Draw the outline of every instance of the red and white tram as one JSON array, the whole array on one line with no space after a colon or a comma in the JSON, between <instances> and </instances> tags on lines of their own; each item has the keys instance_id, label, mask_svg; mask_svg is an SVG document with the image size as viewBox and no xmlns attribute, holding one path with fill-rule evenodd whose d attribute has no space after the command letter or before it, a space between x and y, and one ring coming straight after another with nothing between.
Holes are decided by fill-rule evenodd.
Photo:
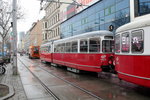
<instances>
[{"instance_id":1,"label":"red and white tram","mask_svg":"<svg viewBox=\"0 0 150 100\"><path fill-rule=\"evenodd\" d=\"M150 87L150 19L140 19L142 20L137 20L123 26L122 26L116 30L115 53L115 66L117 73L118 71L118 76L119 78L136 84L148 87Z\"/></svg>"},{"instance_id":2,"label":"red and white tram","mask_svg":"<svg viewBox=\"0 0 150 100\"><path fill-rule=\"evenodd\" d=\"M49 42L45 44L42 44L40 47L40 60L43 61L48 62L52 62L52 60L53 48L52 49L53 45L52 43L54 42Z\"/></svg>"},{"instance_id":3,"label":"red and white tram","mask_svg":"<svg viewBox=\"0 0 150 100\"><path fill-rule=\"evenodd\" d=\"M63 39L57 40L53 42L48 43L41 46L41 60L58 64L62 65L67 66L67 69L72 71L79 72L79 70L82 70L96 72L101 72L102 70L102 68L107 69L109 69L110 65L112 65L112 60L111 56L113 55L114 48L113 50L114 44L114 36L112 32L106 31L93 31L95 32L90 32L78 35ZM50 48L52 49L47 49ZM51 50L53 51L48 51Z\"/></svg>"}]
</instances>

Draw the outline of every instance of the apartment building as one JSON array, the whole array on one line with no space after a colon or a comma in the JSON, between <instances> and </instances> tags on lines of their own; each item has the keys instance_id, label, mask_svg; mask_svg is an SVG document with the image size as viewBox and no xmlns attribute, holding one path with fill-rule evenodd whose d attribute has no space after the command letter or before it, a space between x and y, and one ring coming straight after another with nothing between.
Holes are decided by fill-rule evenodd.
<instances>
[{"instance_id":1,"label":"apartment building","mask_svg":"<svg viewBox=\"0 0 150 100\"><path fill-rule=\"evenodd\" d=\"M38 20L37 22L34 22L32 26L29 31L30 31L29 34L30 42L30 46L40 46L42 43L42 20Z\"/></svg>"},{"instance_id":2,"label":"apartment building","mask_svg":"<svg viewBox=\"0 0 150 100\"><path fill-rule=\"evenodd\" d=\"M59 15L60 7L60 3L50 2L46 4L44 9L45 9L46 14L43 20L43 43L47 42L47 41L60 39L60 35L59 31L60 25Z\"/></svg>"}]
</instances>

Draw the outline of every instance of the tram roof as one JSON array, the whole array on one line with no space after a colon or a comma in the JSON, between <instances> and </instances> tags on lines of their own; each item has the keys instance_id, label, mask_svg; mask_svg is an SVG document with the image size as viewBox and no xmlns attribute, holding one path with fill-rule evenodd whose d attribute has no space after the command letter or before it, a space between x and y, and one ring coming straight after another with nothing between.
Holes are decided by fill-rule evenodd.
<instances>
[{"instance_id":1,"label":"tram roof","mask_svg":"<svg viewBox=\"0 0 150 100\"><path fill-rule=\"evenodd\" d=\"M60 42L63 41L72 41L77 39L81 39L86 37L86 38L100 36L105 36L106 35L113 36L115 35L111 32L106 30L100 30L102 31L97 31L89 32L77 35L70 37L58 40L54 41L54 43Z\"/></svg>"},{"instance_id":2,"label":"tram roof","mask_svg":"<svg viewBox=\"0 0 150 100\"><path fill-rule=\"evenodd\" d=\"M44 46L51 45L49 44L53 42L48 42L43 44L42 43L41 47Z\"/></svg>"},{"instance_id":3,"label":"tram roof","mask_svg":"<svg viewBox=\"0 0 150 100\"><path fill-rule=\"evenodd\" d=\"M124 25L120 27L116 30L116 34L117 33L129 30L134 29L140 28L148 26L150 26L150 18L146 19L142 19L136 20L127 24Z\"/></svg>"}]
</instances>

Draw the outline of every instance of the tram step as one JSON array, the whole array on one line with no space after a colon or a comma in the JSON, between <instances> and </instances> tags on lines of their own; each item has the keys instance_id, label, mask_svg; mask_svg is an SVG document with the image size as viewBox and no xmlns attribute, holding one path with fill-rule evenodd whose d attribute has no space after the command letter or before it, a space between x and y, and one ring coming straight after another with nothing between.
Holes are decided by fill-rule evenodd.
<instances>
[{"instance_id":1,"label":"tram step","mask_svg":"<svg viewBox=\"0 0 150 100\"><path fill-rule=\"evenodd\" d=\"M75 73L80 73L80 70L73 68L67 67L67 70Z\"/></svg>"}]
</instances>

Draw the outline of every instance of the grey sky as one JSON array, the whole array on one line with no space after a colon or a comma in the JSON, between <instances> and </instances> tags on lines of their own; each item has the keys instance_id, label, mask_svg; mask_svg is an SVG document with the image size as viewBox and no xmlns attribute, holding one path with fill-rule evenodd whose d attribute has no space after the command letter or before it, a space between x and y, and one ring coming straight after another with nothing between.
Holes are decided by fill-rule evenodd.
<instances>
[{"instance_id":1,"label":"grey sky","mask_svg":"<svg viewBox=\"0 0 150 100\"><path fill-rule=\"evenodd\" d=\"M43 17L43 13L41 12L40 11L40 1L38 0L18 0L18 3L21 7L24 13L25 14L24 19L18 21L17 27L18 31L18 32L23 31L28 31L31 27L33 22L36 22L39 18L40 20L42 15Z\"/></svg>"}]
</instances>

